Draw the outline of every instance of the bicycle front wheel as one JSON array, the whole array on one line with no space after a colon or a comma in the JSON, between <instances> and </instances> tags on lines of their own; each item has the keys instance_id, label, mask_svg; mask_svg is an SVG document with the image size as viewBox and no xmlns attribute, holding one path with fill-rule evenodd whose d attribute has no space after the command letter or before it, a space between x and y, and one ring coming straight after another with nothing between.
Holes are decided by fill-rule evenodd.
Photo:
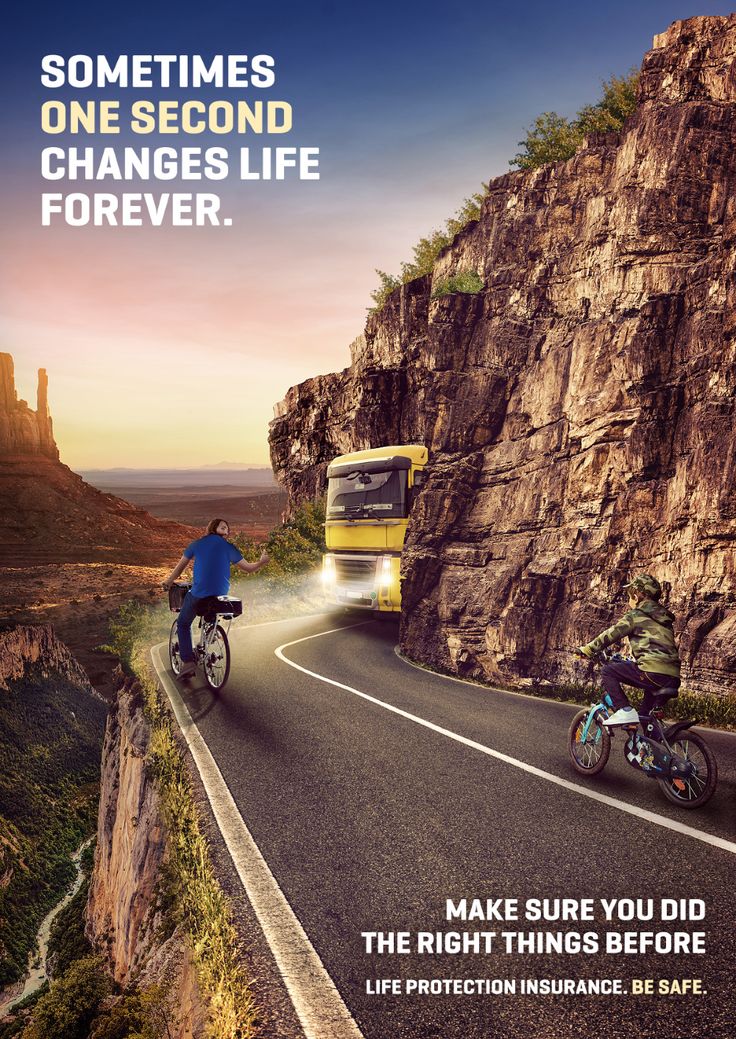
<instances>
[{"instance_id":1,"label":"bicycle front wheel","mask_svg":"<svg viewBox=\"0 0 736 1039\"><path fill-rule=\"evenodd\" d=\"M178 677L181 672L183 666L180 652L178 631L177 624L177 620L174 621L171 628L169 639L169 656L171 669L174 675Z\"/></svg>"},{"instance_id":2,"label":"bicycle front wheel","mask_svg":"<svg viewBox=\"0 0 736 1039\"><path fill-rule=\"evenodd\" d=\"M587 775L594 775L602 771L608 761L611 745L611 737L607 728L603 724L599 713L594 714L584 738L585 723L591 711L582 709L573 719L568 734L568 747L572 763L577 772Z\"/></svg>"},{"instance_id":3,"label":"bicycle front wheel","mask_svg":"<svg viewBox=\"0 0 736 1039\"><path fill-rule=\"evenodd\" d=\"M231 656L228 638L223 628L218 624L206 640L206 646L203 657L203 664L206 682L209 688L215 692L223 688L229 676Z\"/></svg>"},{"instance_id":4,"label":"bicycle front wheel","mask_svg":"<svg viewBox=\"0 0 736 1039\"><path fill-rule=\"evenodd\" d=\"M681 775L658 778L658 782L663 793L673 803L684 808L696 808L702 806L712 797L717 785L717 762L711 749L703 738L689 730L684 730L670 744L674 755L684 762L688 770Z\"/></svg>"}]
</instances>

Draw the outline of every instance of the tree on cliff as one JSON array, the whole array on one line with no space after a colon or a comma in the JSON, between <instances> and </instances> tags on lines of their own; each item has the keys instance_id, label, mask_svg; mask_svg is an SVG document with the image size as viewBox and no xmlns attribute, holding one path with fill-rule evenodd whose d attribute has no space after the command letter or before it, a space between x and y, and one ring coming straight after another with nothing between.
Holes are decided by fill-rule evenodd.
<instances>
[{"instance_id":1,"label":"tree on cliff","mask_svg":"<svg viewBox=\"0 0 736 1039\"><path fill-rule=\"evenodd\" d=\"M636 98L639 75L638 70L633 70L625 77L614 77L603 83L603 96L595 105L587 105L580 109L575 118L570 120L553 112L546 112L537 117L524 140L519 142L522 149L509 164L520 169L533 169L550 162L563 161L572 157L581 145L587 135L596 132L614 132L621 129L625 120L636 108Z\"/></svg>"},{"instance_id":2,"label":"tree on cliff","mask_svg":"<svg viewBox=\"0 0 736 1039\"><path fill-rule=\"evenodd\" d=\"M509 164L520 169L533 169L550 162L570 159L582 144L586 135L595 132L610 132L620 130L626 118L635 110L639 71L633 68L628 75L621 77L614 76L602 84L603 96L597 103L581 108L574 119L570 120L552 111L538 116L521 145L522 149ZM379 312L389 297L399 286L431 272L440 253L451 244L456 234L479 216L482 202L488 190L488 185L482 184L482 191L467 198L452 218L446 221L444 228L434 230L413 246L413 261L402 263L400 275L396 276L377 269L380 285L370 294L374 304L370 312ZM476 272L465 272L471 275L478 277Z\"/></svg>"}]
</instances>

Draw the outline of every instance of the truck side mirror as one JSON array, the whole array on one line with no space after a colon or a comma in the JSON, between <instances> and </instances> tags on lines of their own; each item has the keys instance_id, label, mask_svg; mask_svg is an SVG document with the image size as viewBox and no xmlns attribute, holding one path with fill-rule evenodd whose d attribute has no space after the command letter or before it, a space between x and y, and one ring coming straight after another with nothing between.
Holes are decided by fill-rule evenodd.
<instances>
[{"instance_id":1,"label":"truck side mirror","mask_svg":"<svg viewBox=\"0 0 736 1039\"><path fill-rule=\"evenodd\" d=\"M425 485L427 478L427 474L425 470L419 470L414 473L413 481L413 485L414 489L418 489Z\"/></svg>"}]
</instances>

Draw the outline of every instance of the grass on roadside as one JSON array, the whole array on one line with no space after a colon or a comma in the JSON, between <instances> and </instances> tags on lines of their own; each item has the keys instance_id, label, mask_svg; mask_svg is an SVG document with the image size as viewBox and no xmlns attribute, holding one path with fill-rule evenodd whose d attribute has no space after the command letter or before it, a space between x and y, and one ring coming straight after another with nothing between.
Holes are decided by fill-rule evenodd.
<instances>
[{"instance_id":1,"label":"grass on roadside","mask_svg":"<svg viewBox=\"0 0 736 1039\"><path fill-rule=\"evenodd\" d=\"M126 671L134 676L143 691L144 709L151 731L147 765L156 782L167 833L168 864L161 878L167 889L163 900L187 932L200 989L210 1011L207 1034L213 1038L249 1039L255 1034L257 1011L245 976L237 956L237 936L231 921L229 904L216 879L204 835L200 827L190 775L174 731L174 722L153 674L148 656L150 646L168 636L171 613L130 602L121 610L117 620L111 625L111 643L107 648L119 656Z\"/></svg>"}]
</instances>

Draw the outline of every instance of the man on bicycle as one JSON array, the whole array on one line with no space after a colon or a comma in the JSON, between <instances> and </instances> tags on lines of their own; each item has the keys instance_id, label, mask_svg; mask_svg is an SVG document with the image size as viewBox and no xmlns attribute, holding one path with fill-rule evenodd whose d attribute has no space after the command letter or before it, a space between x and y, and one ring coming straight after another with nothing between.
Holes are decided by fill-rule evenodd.
<instances>
[{"instance_id":1,"label":"man on bicycle","mask_svg":"<svg viewBox=\"0 0 736 1039\"><path fill-rule=\"evenodd\" d=\"M229 525L225 519L215 518L208 525L205 535L188 545L173 571L163 583L163 588L167 590L194 559L193 586L184 599L177 622L180 655L183 666L177 678L184 679L194 674L196 667L191 635L191 625L197 615L202 600L214 596L228 595L231 564L248 573L257 572L270 561L264 550L256 563L247 563L237 547L227 540L229 533Z\"/></svg>"},{"instance_id":2,"label":"man on bicycle","mask_svg":"<svg viewBox=\"0 0 736 1039\"><path fill-rule=\"evenodd\" d=\"M576 655L593 658L604 648L624 638L628 638L633 660L614 660L606 662L601 671L602 683L616 710L603 724L609 726L637 723L640 717L622 690L622 683L644 689L643 713L649 714L655 694L664 687L680 688L680 662L673 631L674 616L659 603L662 592L661 584L649 574L642 574L634 578L626 587L629 591L629 609L620 620L587 644L575 650Z\"/></svg>"}]
</instances>

